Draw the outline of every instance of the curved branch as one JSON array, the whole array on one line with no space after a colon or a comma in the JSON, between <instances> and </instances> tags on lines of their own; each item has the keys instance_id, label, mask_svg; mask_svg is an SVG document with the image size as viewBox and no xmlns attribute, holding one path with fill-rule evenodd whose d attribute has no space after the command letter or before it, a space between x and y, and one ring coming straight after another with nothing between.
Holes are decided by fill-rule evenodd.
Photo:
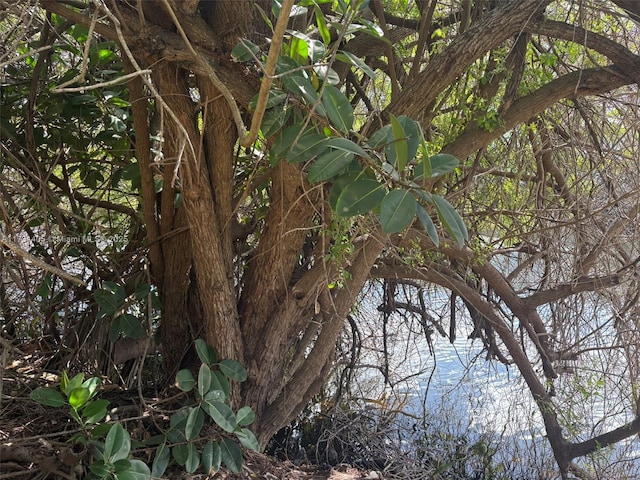
<instances>
[{"instance_id":1,"label":"curved branch","mask_svg":"<svg viewBox=\"0 0 640 480\"><path fill-rule=\"evenodd\" d=\"M606 56L611 62L625 67L629 75L634 78L636 82L640 82L640 57L629 50L619 43L604 36L575 25L570 25L562 22L545 19L536 19L525 26L528 32L577 43L585 47L596 51Z\"/></svg>"},{"instance_id":2,"label":"curved branch","mask_svg":"<svg viewBox=\"0 0 640 480\"><path fill-rule=\"evenodd\" d=\"M552 0L524 0L505 2L457 38L440 54L433 57L429 64L423 72L407 83L402 92L390 105L386 110L397 115L403 114L413 118L419 118L424 117L425 111L438 96L445 89L474 62L488 51L499 46L506 40L521 31L526 24L549 4Z\"/></svg>"},{"instance_id":3,"label":"curved branch","mask_svg":"<svg viewBox=\"0 0 640 480\"><path fill-rule=\"evenodd\" d=\"M471 122L465 131L443 149L443 153L449 153L461 159L466 158L474 152L486 146L495 139L500 137L520 124L526 122L564 98L601 94L635 82L628 77L624 69L617 65L612 65L607 67L575 71L552 81L532 93L513 102L509 110L501 118L501 126L492 131L488 131L479 127L476 122Z\"/></svg>"}]
</instances>

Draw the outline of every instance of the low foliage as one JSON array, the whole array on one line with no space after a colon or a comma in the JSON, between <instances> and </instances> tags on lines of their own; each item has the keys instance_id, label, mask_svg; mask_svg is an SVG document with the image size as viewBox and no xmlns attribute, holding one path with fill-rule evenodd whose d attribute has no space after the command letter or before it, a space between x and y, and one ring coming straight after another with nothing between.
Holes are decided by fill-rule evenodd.
<instances>
[{"instance_id":1,"label":"low foliage","mask_svg":"<svg viewBox=\"0 0 640 480\"><path fill-rule=\"evenodd\" d=\"M70 415L80 426L81 432L71 437L68 442L77 442L91 447L93 460L89 466L90 473L88 478L144 480L162 476L173 461L191 474L197 471L199 467L206 473L220 470L223 465L233 472L241 472L243 461L241 446L258 452L259 445L252 431L246 427L256 419L252 408L245 406L234 412L229 405L230 381L242 382L246 379L247 373L240 363L227 359L219 361L214 349L201 340L196 340L196 351L202 363L196 380L190 370L180 370L175 379L179 389L185 392L194 391L194 397L190 396L183 407L171 415L169 428L160 435L148 440L146 444L158 444L151 469L143 461L131 458L132 437L120 422L112 423L106 420L108 400L96 399L101 383L100 379L95 377L84 380L84 374L80 373L71 379L63 372L59 390L49 387L38 388L31 393L32 399L46 406L55 407L68 406ZM204 432L206 418L212 420L222 432ZM233 435L237 441L232 440L228 435Z\"/></svg>"}]
</instances>

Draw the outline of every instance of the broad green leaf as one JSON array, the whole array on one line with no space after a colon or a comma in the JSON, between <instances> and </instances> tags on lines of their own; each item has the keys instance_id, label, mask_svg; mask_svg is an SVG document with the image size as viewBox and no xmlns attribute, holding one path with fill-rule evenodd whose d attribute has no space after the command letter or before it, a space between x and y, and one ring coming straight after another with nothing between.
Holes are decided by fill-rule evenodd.
<instances>
[{"instance_id":1,"label":"broad green leaf","mask_svg":"<svg viewBox=\"0 0 640 480\"><path fill-rule=\"evenodd\" d=\"M189 391L193 389L196 383L193 375L190 370L186 369L181 369L176 375L176 381L178 388L184 391Z\"/></svg>"},{"instance_id":2,"label":"broad green leaf","mask_svg":"<svg viewBox=\"0 0 640 480\"><path fill-rule=\"evenodd\" d=\"M213 373L211 390L216 390L223 391L226 398L229 394L229 390L230 390L228 378L220 371L214 371Z\"/></svg>"},{"instance_id":3,"label":"broad green leaf","mask_svg":"<svg viewBox=\"0 0 640 480\"><path fill-rule=\"evenodd\" d=\"M273 89L269 91L269 92L265 108L268 109L278 106L285 102L288 95L284 92L280 90ZM250 101L248 106L250 111L254 111L256 106L259 95L257 93Z\"/></svg>"},{"instance_id":4,"label":"broad green leaf","mask_svg":"<svg viewBox=\"0 0 640 480\"><path fill-rule=\"evenodd\" d=\"M138 339L144 337L146 334L143 328L139 319L133 315L129 314L123 314L118 316L120 320L120 327L121 331L125 338L129 338Z\"/></svg>"},{"instance_id":5,"label":"broad green leaf","mask_svg":"<svg viewBox=\"0 0 640 480\"><path fill-rule=\"evenodd\" d=\"M211 357L211 353L210 348L204 340L200 339L196 339L195 344L196 352L200 361L204 364L210 365L216 361L216 359Z\"/></svg>"},{"instance_id":6,"label":"broad green leaf","mask_svg":"<svg viewBox=\"0 0 640 480\"><path fill-rule=\"evenodd\" d=\"M71 407L76 411L83 407L89 399L90 393L88 389L83 387L79 387L74 389L70 392L68 401Z\"/></svg>"},{"instance_id":7,"label":"broad green leaf","mask_svg":"<svg viewBox=\"0 0 640 480\"><path fill-rule=\"evenodd\" d=\"M96 290L93 294L94 299L99 307L98 318L102 318L114 315L124 304L126 294L123 287L113 282L105 282L103 288Z\"/></svg>"},{"instance_id":8,"label":"broad green leaf","mask_svg":"<svg viewBox=\"0 0 640 480\"><path fill-rule=\"evenodd\" d=\"M316 25L318 26L318 30L323 41L325 45L329 45L331 41L331 37L330 32L327 26L326 20L323 13L318 6L319 5L314 5L314 9L316 21Z\"/></svg>"},{"instance_id":9,"label":"broad green leaf","mask_svg":"<svg viewBox=\"0 0 640 480\"><path fill-rule=\"evenodd\" d=\"M219 470L221 465L221 451L220 446L216 443L209 441L204 447L202 453L202 460L204 472L205 474L209 474Z\"/></svg>"},{"instance_id":10,"label":"broad green leaf","mask_svg":"<svg viewBox=\"0 0 640 480\"><path fill-rule=\"evenodd\" d=\"M318 158L309 169L308 174L308 180L313 183L321 182L333 178L345 170L353 160L354 154L351 152L340 150L332 150Z\"/></svg>"},{"instance_id":11,"label":"broad green leaf","mask_svg":"<svg viewBox=\"0 0 640 480\"><path fill-rule=\"evenodd\" d=\"M347 217L365 213L379 206L381 202L386 195L386 189L384 185L375 180L364 178L359 179L345 187L339 197L336 206L336 213L338 216Z\"/></svg>"},{"instance_id":12,"label":"broad green leaf","mask_svg":"<svg viewBox=\"0 0 640 480\"><path fill-rule=\"evenodd\" d=\"M393 150L393 159L388 158L389 163L395 166L399 173L403 171L408 161L408 151L407 138L403 127L396 117L390 114L391 128L393 139L391 146Z\"/></svg>"},{"instance_id":13,"label":"broad green leaf","mask_svg":"<svg viewBox=\"0 0 640 480\"><path fill-rule=\"evenodd\" d=\"M211 385L212 372L209 366L204 362L200 367L198 377L198 391L203 398L210 389Z\"/></svg>"},{"instance_id":14,"label":"broad green leaf","mask_svg":"<svg viewBox=\"0 0 640 480\"><path fill-rule=\"evenodd\" d=\"M74 389L81 387L84 381L84 373L78 373L78 374L74 376L71 380L69 380L64 390L64 392L68 397Z\"/></svg>"},{"instance_id":15,"label":"broad green leaf","mask_svg":"<svg viewBox=\"0 0 640 480\"><path fill-rule=\"evenodd\" d=\"M445 174L454 170L458 166L459 162L457 158L452 155L446 154L440 154L430 157L431 175L432 177L436 177Z\"/></svg>"},{"instance_id":16,"label":"broad green leaf","mask_svg":"<svg viewBox=\"0 0 640 480\"><path fill-rule=\"evenodd\" d=\"M263 135L268 138L274 135L286 125L291 115L292 110L289 108L276 107L268 110L265 113L260 127Z\"/></svg>"},{"instance_id":17,"label":"broad green leaf","mask_svg":"<svg viewBox=\"0 0 640 480\"><path fill-rule=\"evenodd\" d=\"M286 129L278 136L270 150L270 155L279 159L287 156L294 143L301 138L306 135L314 134L315 133L312 129L308 128L302 131L304 124L296 124Z\"/></svg>"},{"instance_id":18,"label":"broad green leaf","mask_svg":"<svg viewBox=\"0 0 640 480\"><path fill-rule=\"evenodd\" d=\"M250 450L259 451L259 444L255 436L252 431L248 429L243 428L235 432L236 436L240 442L242 446Z\"/></svg>"},{"instance_id":19,"label":"broad green leaf","mask_svg":"<svg viewBox=\"0 0 640 480\"><path fill-rule=\"evenodd\" d=\"M204 422L204 413L200 407L193 407L195 408L190 408L185 428L185 436L187 440L191 440L199 436Z\"/></svg>"},{"instance_id":20,"label":"broad green leaf","mask_svg":"<svg viewBox=\"0 0 640 480\"><path fill-rule=\"evenodd\" d=\"M357 155L368 158L367 152L361 147L352 141L345 138L335 137L329 140L326 146L336 150L343 150L341 151L351 152Z\"/></svg>"},{"instance_id":21,"label":"broad green leaf","mask_svg":"<svg viewBox=\"0 0 640 480\"><path fill-rule=\"evenodd\" d=\"M309 106L315 105L318 99L318 95L309 79L300 75L294 74L283 77L282 81L284 88L297 96L304 98ZM316 106L316 112L320 115L324 116L326 113L321 103Z\"/></svg>"},{"instance_id":22,"label":"broad green leaf","mask_svg":"<svg viewBox=\"0 0 640 480\"><path fill-rule=\"evenodd\" d=\"M345 134L349 132L353 126L354 118L354 114L353 109L347 97L342 92L332 85L326 85L322 98L322 103L326 110L327 115L332 124L336 129Z\"/></svg>"},{"instance_id":23,"label":"broad green leaf","mask_svg":"<svg viewBox=\"0 0 640 480\"><path fill-rule=\"evenodd\" d=\"M238 426L246 426L252 424L255 419L255 414L252 409L248 406L244 406L237 411L236 417Z\"/></svg>"},{"instance_id":24,"label":"broad green leaf","mask_svg":"<svg viewBox=\"0 0 640 480\"><path fill-rule=\"evenodd\" d=\"M112 463L122 459L125 459L129 456L131 445L129 433L124 429L120 423L115 423L106 436L104 447L104 457L108 463Z\"/></svg>"},{"instance_id":25,"label":"broad green leaf","mask_svg":"<svg viewBox=\"0 0 640 480\"><path fill-rule=\"evenodd\" d=\"M44 405L52 407L59 407L65 405L65 399L59 391L52 388L46 387L40 387L31 392L30 397L33 400Z\"/></svg>"},{"instance_id":26,"label":"broad green leaf","mask_svg":"<svg viewBox=\"0 0 640 480\"><path fill-rule=\"evenodd\" d=\"M189 474L194 473L197 469L200 463L200 458L199 453L196 447L193 443L189 443L187 447L187 458L185 462L185 469Z\"/></svg>"},{"instance_id":27,"label":"broad green leaf","mask_svg":"<svg viewBox=\"0 0 640 480\"><path fill-rule=\"evenodd\" d=\"M89 397L90 399L94 397L98 392L101 385L101 379L98 377L91 377L82 383L81 386L88 389L89 391Z\"/></svg>"},{"instance_id":28,"label":"broad green leaf","mask_svg":"<svg viewBox=\"0 0 640 480\"><path fill-rule=\"evenodd\" d=\"M242 469L242 454L240 449L237 444L228 438L224 438L220 444L221 454L222 460L229 470L234 473L239 473Z\"/></svg>"},{"instance_id":29,"label":"broad green leaf","mask_svg":"<svg viewBox=\"0 0 640 480\"><path fill-rule=\"evenodd\" d=\"M323 43L310 37L309 36L298 31L290 30L292 38L291 48L299 55L304 59L304 62L297 61L302 64L309 60L313 63L321 59L326 54L326 49ZM295 44L295 40L298 40L305 45L303 46Z\"/></svg>"},{"instance_id":30,"label":"broad green leaf","mask_svg":"<svg viewBox=\"0 0 640 480\"><path fill-rule=\"evenodd\" d=\"M210 389L203 398L203 402L211 403L212 402L223 402L226 400L226 396L224 391L220 390Z\"/></svg>"},{"instance_id":31,"label":"broad green leaf","mask_svg":"<svg viewBox=\"0 0 640 480\"><path fill-rule=\"evenodd\" d=\"M349 63L359 68L369 77L373 80L376 80L376 75L374 71L360 58L354 54L350 52L341 50L336 56L336 59L345 63Z\"/></svg>"},{"instance_id":32,"label":"broad green leaf","mask_svg":"<svg viewBox=\"0 0 640 480\"><path fill-rule=\"evenodd\" d=\"M309 59L309 55L308 42L303 38L307 36L298 32L291 31L292 35L289 51L290 57L302 65L306 64Z\"/></svg>"},{"instance_id":33,"label":"broad green leaf","mask_svg":"<svg viewBox=\"0 0 640 480\"><path fill-rule=\"evenodd\" d=\"M237 425L235 415L229 406L221 402L211 401L213 402L204 402L200 405L204 411L224 430L230 433L234 431Z\"/></svg>"},{"instance_id":34,"label":"broad green leaf","mask_svg":"<svg viewBox=\"0 0 640 480\"><path fill-rule=\"evenodd\" d=\"M255 58L260 58L260 48L256 45L250 41L246 39L241 39L239 43L231 50L231 55L234 60L238 62L245 62L251 60Z\"/></svg>"},{"instance_id":35,"label":"broad green leaf","mask_svg":"<svg viewBox=\"0 0 640 480\"><path fill-rule=\"evenodd\" d=\"M104 461L98 460L90 464L88 468L91 472L99 478L108 478L110 471L110 467L106 465Z\"/></svg>"},{"instance_id":36,"label":"broad green leaf","mask_svg":"<svg viewBox=\"0 0 640 480\"><path fill-rule=\"evenodd\" d=\"M417 204L417 214L418 218L422 224L426 231L429 237L436 247L439 246L439 239L436 227L426 210L421 204Z\"/></svg>"},{"instance_id":37,"label":"broad green leaf","mask_svg":"<svg viewBox=\"0 0 640 480\"><path fill-rule=\"evenodd\" d=\"M223 374L228 378L236 381L241 382L245 381L247 377L247 373L245 369L240 362L230 359L226 359L219 363L219 367Z\"/></svg>"},{"instance_id":38,"label":"broad green leaf","mask_svg":"<svg viewBox=\"0 0 640 480\"><path fill-rule=\"evenodd\" d=\"M350 171L334 179L330 192L329 197L329 203L333 211L337 211L337 202L339 197L346 186L356 181L359 177L363 176L361 171Z\"/></svg>"},{"instance_id":39,"label":"broad green leaf","mask_svg":"<svg viewBox=\"0 0 640 480\"><path fill-rule=\"evenodd\" d=\"M149 480L151 473L149 468L143 461L134 459L130 461L129 469L117 475L117 480Z\"/></svg>"},{"instance_id":40,"label":"broad green leaf","mask_svg":"<svg viewBox=\"0 0 640 480\"><path fill-rule=\"evenodd\" d=\"M318 79L324 82L328 85L337 85L341 82L339 74L336 71L325 64L315 64L313 67L313 71Z\"/></svg>"},{"instance_id":41,"label":"broad green leaf","mask_svg":"<svg viewBox=\"0 0 640 480\"><path fill-rule=\"evenodd\" d=\"M184 466L187 460L189 454L187 444L181 443L174 446L171 450L172 455L174 459L178 465Z\"/></svg>"},{"instance_id":42,"label":"broad green leaf","mask_svg":"<svg viewBox=\"0 0 640 480\"><path fill-rule=\"evenodd\" d=\"M407 227L413 220L416 214L416 207L417 203L415 197L408 191L404 189L390 191L381 202L380 221L384 232L389 233L395 233L400 231Z\"/></svg>"},{"instance_id":43,"label":"broad green leaf","mask_svg":"<svg viewBox=\"0 0 640 480\"><path fill-rule=\"evenodd\" d=\"M468 233L465 225L460 215L448 201L439 195L432 195L433 201L443 225L445 228L458 244L462 247L468 238Z\"/></svg>"},{"instance_id":44,"label":"broad green leaf","mask_svg":"<svg viewBox=\"0 0 640 480\"><path fill-rule=\"evenodd\" d=\"M102 399L100 400L92 401L86 405L82 411L82 415L84 419L85 424L94 424L99 422L105 418L106 416L107 407L109 403L107 400Z\"/></svg>"},{"instance_id":45,"label":"broad green leaf","mask_svg":"<svg viewBox=\"0 0 640 480\"><path fill-rule=\"evenodd\" d=\"M375 132L369 139L369 145L373 148L375 148L387 145L393 141L393 138L391 130L391 125L385 125Z\"/></svg>"},{"instance_id":46,"label":"broad green leaf","mask_svg":"<svg viewBox=\"0 0 640 480\"><path fill-rule=\"evenodd\" d=\"M294 163L304 162L312 159L316 156L326 151L329 139L325 136L321 134L311 132L307 132L298 139L293 145L289 152L286 153L286 157L289 162Z\"/></svg>"},{"instance_id":47,"label":"broad green leaf","mask_svg":"<svg viewBox=\"0 0 640 480\"><path fill-rule=\"evenodd\" d=\"M92 436L94 439L103 437L104 436L109 432L112 426L113 425L108 423L104 422L95 426L92 430Z\"/></svg>"},{"instance_id":48,"label":"broad green leaf","mask_svg":"<svg viewBox=\"0 0 640 480\"><path fill-rule=\"evenodd\" d=\"M421 160L416 166L413 173L414 180L419 181L417 180L427 179L432 177L431 163L426 146L423 140L421 140L420 150L421 152Z\"/></svg>"},{"instance_id":49,"label":"broad green leaf","mask_svg":"<svg viewBox=\"0 0 640 480\"><path fill-rule=\"evenodd\" d=\"M170 460L170 449L166 443L162 443L156 450L152 467L151 475L154 477L161 477L165 472Z\"/></svg>"}]
</instances>

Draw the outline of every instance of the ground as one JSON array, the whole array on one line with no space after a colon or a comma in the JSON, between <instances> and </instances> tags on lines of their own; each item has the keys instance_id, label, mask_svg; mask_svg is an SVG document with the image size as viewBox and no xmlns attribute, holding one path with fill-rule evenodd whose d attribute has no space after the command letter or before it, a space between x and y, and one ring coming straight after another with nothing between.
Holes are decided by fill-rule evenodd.
<instances>
[{"instance_id":1,"label":"ground","mask_svg":"<svg viewBox=\"0 0 640 480\"><path fill-rule=\"evenodd\" d=\"M60 377L47 368L47 354L40 349L18 349L3 341L0 365L0 479L76 480L84 477L90 456L81 444L67 441L79 431L64 406L57 408L44 406L32 400L29 395L37 387L48 386L57 387ZM380 478L376 472L363 472L345 465L336 466L298 465L253 452L246 452L242 472L237 474L221 471L211 476L199 475L189 475L175 471L166 474L164 478L198 480L258 480L347 480ZM125 391L107 383L99 397L109 400L112 418L122 421L134 439L142 440L150 436L155 424L175 407L178 398L170 392L163 392L163 397L141 396L136 389ZM141 447L136 452L136 457L151 463L155 449Z\"/></svg>"}]
</instances>

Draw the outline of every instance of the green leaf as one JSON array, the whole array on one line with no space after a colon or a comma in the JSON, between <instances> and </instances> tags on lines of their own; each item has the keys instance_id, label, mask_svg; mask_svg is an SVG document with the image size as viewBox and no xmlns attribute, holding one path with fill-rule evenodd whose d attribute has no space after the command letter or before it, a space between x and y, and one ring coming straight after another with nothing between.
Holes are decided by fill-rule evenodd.
<instances>
[{"instance_id":1,"label":"green leaf","mask_svg":"<svg viewBox=\"0 0 640 480\"><path fill-rule=\"evenodd\" d=\"M333 178L345 170L353 160L354 154L351 152L340 150L332 150L318 158L309 169L308 174L308 180L313 183L321 182Z\"/></svg>"},{"instance_id":2,"label":"green leaf","mask_svg":"<svg viewBox=\"0 0 640 480\"><path fill-rule=\"evenodd\" d=\"M59 407L65 405L65 400L60 392L52 388L46 387L41 387L36 389L30 393L30 398L35 401L44 405L52 407Z\"/></svg>"},{"instance_id":3,"label":"green leaf","mask_svg":"<svg viewBox=\"0 0 640 480\"><path fill-rule=\"evenodd\" d=\"M452 205L444 198L438 195L431 195L440 219L444 227L455 240L459 246L463 246L465 241L468 240L468 232L464 223L461 217Z\"/></svg>"},{"instance_id":4,"label":"green leaf","mask_svg":"<svg viewBox=\"0 0 640 480\"><path fill-rule=\"evenodd\" d=\"M108 463L113 463L121 459L125 459L129 456L131 445L129 433L124 429L120 423L115 423L105 438L104 457Z\"/></svg>"},{"instance_id":5,"label":"green leaf","mask_svg":"<svg viewBox=\"0 0 640 480\"><path fill-rule=\"evenodd\" d=\"M318 100L318 95L309 79L300 75L294 74L283 77L282 81L284 88L298 97L304 98L309 106L316 104ZM324 116L326 113L321 103L316 106L316 112L320 115Z\"/></svg>"},{"instance_id":6,"label":"green leaf","mask_svg":"<svg viewBox=\"0 0 640 480\"><path fill-rule=\"evenodd\" d=\"M308 131L297 140L286 155L287 160L291 163L295 163L304 162L312 159L319 154L326 151L329 140L326 136Z\"/></svg>"},{"instance_id":7,"label":"green leaf","mask_svg":"<svg viewBox=\"0 0 640 480\"><path fill-rule=\"evenodd\" d=\"M181 369L176 375L176 380L178 388L184 391L188 391L192 390L196 383L193 375L190 370L186 369Z\"/></svg>"},{"instance_id":8,"label":"green leaf","mask_svg":"<svg viewBox=\"0 0 640 480\"><path fill-rule=\"evenodd\" d=\"M83 387L79 387L74 389L70 392L68 401L70 405L73 409L77 411L85 405L89 398L90 394L89 389Z\"/></svg>"},{"instance_id":9,"label":"green leaf","mask_svg":"<svg viewBox=\"0 0 640 480\"><path fill-rule=\"evenodd\" d=\"M334 212L337 210L337 202L339 197L346 186L351 184L355 182L358 178L362 176L362 171L350 171L334 179L330 192L329 197L329 203Z\"/></svg>"},{"instance_id":10,"label":"green leaf","mask_svg":"<svg viewBox=\"0 0 640 480\"><path fill-rule=\"evenodd\" d=\"M240 430L235 432L236 436L240 442L242 446L248 449L255 451L259 451L259 444L255 436L252 431L248 429L243 428Z\"/></svg>"},{"instance_id":11,"label":"green leaf","mask_svg":"<svg viewBox=\"0 0 640 480\"><path fill-rule=\"evenodd\" d=\"M81 386L88 389L90 394L89 399L93 398L98 392L101 385L101 379L98 377L92 377L83 382Z\"/></svg>"},{"instance_id":12,"label":"green leaf","mask_svg":"<svg viewBox=\"0 0 640 480\"><path fill-rule=\"evenodd\" d=\"M264 115L261 127L262 134L266 137L271 137L284 127L291 115L291 109L278 107L267 110Z\"/></svg>"},{"instance_id":13,"label":"green leaf","mask_svg":"<svg viewBox=\"0 0 640 480\"><path fill-rule=\"evenodd\" d=\"M373 179L362 178L357 180L344 188L338 199L336 206L336 213L338 216L347 217L365 213L379 206L381 202L386 195L386 189L384 185Z\"/></svg>"},{"instance_id":14,"label":"green leaf","mask_svg":"<svg viewBox=\"0 0 640 480\"><path fill-rule=\"evenodd\" d=\"M360 58L354 54L350 52L341 50L336 56L336 59L345 63L349 63L359 68L369 77L373 80L376 80L376 75L374 71Z\"/></svg>"},{"instance_id":15,"label":"green leaf","mask_svg":"<svg viewBox=\"0 0 640 480\"><path fill-rule=\"evenodd\" d=\"M210 358L210 354L209 347L204 340L200 339L196 339L195 344L196 352L200 360L204 364L212 364L212 359Z\"/></svg>"},{"instance_id":16,"label":"green leaf","mask_svg":"<svg viewBox=\"0 0 640 480\"><path fill-rule=\"evenodd\" d=\"M402 126L396 117L390 114L391 125L391 129L393 137L393 142L391 145L393 149L393 159L388 159L389 163L395 166L399 173L403 171L408 161L408 148L406 135Z\"/></svg>"},{"instance_id":17,"label":"green leaf","mask_svg":"<svg viewBox=\"0 0 640 480\"><path fill-rule=\"evenodd\" d=\"M440 154L430 157L431 173L431 177L436 177L445 174L454 170L458 166L459 162L457 158L452 155L446 154Z\"/></svg>"},{"instance_id":18,"label":"green leaf","mask_svg":"<svg viewBox=\"0 0 640 480\"><path fill-rule=\"evenodd\" d=\"M226 359L218 364L220 369L224 375L228 378L236 381L241 382L245 381L247 377L247 373L245 369L240 362L230 359Z\"/></svg>"},{"instance_id":19,"label":"green leaf","mask_svg":"<svg viewBox=\"0 0 640 480\"><path fill-rule=\"evenodd\" d=\"M90 464L88 468L91 472L99 478L107 478L110 474L110 468L101 459Z\"/></svg>"},{"instance_id":20,"label":"green leaf","mask_svg":"<svg viewBox=\"0 0 640 480\"><path fill-rule=\"evenodd\" d=\"M214 402L223 402L226 400L226 396L224 392L225 391L219 390L210 389L203 398L202 400L205 402L209 403Z\"/></svg>"},{"instance_id":21,"label":"green leaf","mask_svg":"<svg viewBox=\"0 0 640 480\"><path fill-rule=\"evenodd\" d=\"M187 440L191 440L199 436L204 423L204 413L200 407L193 407L195 408L190 408L185 429L185 436Z\"/></svg>"},{"instance_id":22,"label":"green leaf","mask_svg":"<svg viewBox=\"0 0 640 480\"><path fill-rule=\"evenodd\" d=\"M330 32L327 26L326 20L323 13L317 5L314 5L314 9L316 21L316 25L318 26L318 30L323 41L325 45L329 45L331 38Z\"/></svg>"},{"instance_id":23,"label":"green leaf","mask_svg":"<svg viewBox=\"0 0 640 480\"><path fill-rule=\"evenodd\" d=\"M106 416L107 407L110 402L106 400L102 399L100 400L92 401L87 404L82 411L82 416L83 414L85 424L94 424L99 422L105 418Z\"/></svg>"},{"instance_id":24,"label":"green leaf","mask_svg":"<svg viewBox=\"0 0 640 480\"><path fill-rule=\"evenodd\" d=\"M221 454L222 460L231 472L235 473L239 473L242 469L242 454L240 449L237 444L228 438L224 438L220 444Z\"/></svg>"},{"instance_id":25,"label":"green leaf","mask_svg":"<svg viewBox=\"0 0 640 480\"><path fill-rule=\"evenodd\" d=\"M76 375L73 378L67 382L65 387L63 391L64 391L65 395L69 396L74 389L81 387L84 381L84 373L80 373Z\"/></svg>"},{"instance_id":26,"label":"green leaf","mask_svg":"<svg viewBox=\"0 0 640 480\"><path fill-rule=\"evenodd\" d=\"M439 245L439 239L436 227L426 210L421 204L417 204L417 214L418 218L422 224L426 231L429 237L436 247L440 246Z\"/></svg>"},{"instance_id":27,"label":"green leaf","mask_svg":"<svg viewBox=\"0 0 640 480\"><path fill-rule=\"evenodd\" d=\"M134 459L130 461L130 465L128 469L117 475L117 480L149 480L151 473L149 468L143 461Z\"/></svg>"},{"instance_id":28,"label":"green leaf","mask_svg":"<svg viewBox=\"0 0 640 480\"><path fill-rule=\"evenodd\" d=\"M292 36L289 50L289 54L291 58L302 65L306 64L309 58L308 44L304 37L307 36L298 32L292 32Z\"/></svg>"},{"instance_id":29,"label":"green leaf","mask_svg":"<svg viewBox=\"0 0 640 480\"><path fill-rule=\"evenodd\" d=\"M315 133L312 129L308 128L302 131L304 124L295 124L283 131L275 141L269 152L271 156L277 157L279 159L287 156L292 147L295 142L304 136Z\"/></svg>"},{"instance_id":30,"label":"green leaf","mask_svg":"<svg viewBox=\"0 0 640 480\"><path fill-rule=\"evenodd\" d=\"M173 457L177 464L183 466L185 465L189 454L187 444L181 443L174 446L171 451Z\"/></svg>"},{"instance_id":31,"label":"green leaf","mask_svg":"<svg viewBox=\"0 0 640 480\"><path fill-rule=\"evenodd\" d=\"M380 221L384 232L389 233L395 233L400 231L407 227L413 220L416 214L416 207L417 203L415 197L408 191L404 189L390 191L381 202Z\"/></svg>"},{"instance_id":32,"label":"green leaf","mask_svg":"<svg viewBox=\"0 0 640 480\"><path fill-rule=\"evenodd\" d=\"M124 301L126 297L126 294L123 287L113 282L105 282L103 288L96 290L93 294L94 299L99 307L98 318L108 317L113 315L124 305Z\"/></svg>"},{"instance_id":33,"label":"green leaf","mask_svg":"<svg viewBox=\"0 0 640 480\"><path fill-rule=\"evenodd\" d=\"M240 42L231 50L231 55L234 60L238 62L245 62L251 60L255 58L260 58L260 48L256 45L250 41L246 39L240 39Z\"/></svg>"},{"instance_id":34,"label":"green leaf","mask_svg":"<svg viewBox=\"0 0 640 480\"><path fill-rule=\"evenodd\" d=\"M200 459L198 451L196 447L193 443L189 443L187 447L187 457L185 463L185 468L188 474L194 473L197 469L200 463Z\"/></svg>"},{"instance_id":35,"label":"green leaf","mask_svg":"<svg viewBox=\"0 0 640 480\"><path fill-rule=\"evenodd\" d=\"M352 141L345 138L335 137L328 141L326 146L333 149L353 153L362 157L368 158L369 156L367 152L361 147Z\"/></svg>"},{"instance_id":36,"label":"green leaf","mask_svg":"<svg viewBox=\"0 0 640 480\"><path fill-rule=\"evenodd\" d=\"M157 448L152 467L151 475L154 477L161 477L165 472L170 460L170 450L166 443L163 443Z\"/></svg>"},{"instance_id":37,"label":"green leaf","mask_svg":"<svg viewBox=\"0 0 640 480\"><path fill-rule=\"evenodd\" d=\"M226 398L229 394L229 390L230 390L228 378L220 371L214 371L213 374L212 381L211 390L219 390L224 392Z\"/></svg>"},{"instance_id":38,"label":"green leaf","mask_svg":"<svg viewBox=\"0 0 640 480\"><path fill-rule=\"evenodd\" d=\"M229 406L221 402L213 401L206 401L201 404L202 409L224 430L230 433L234 431L237 425L235 415Z\"/></svg>"},{"instance_id":39,"label":"green leaf","mask_svg":"<svg viewBox=\"0 0 640 480\"><path fill-rule=\"evenodd\" d=\"M375 132L369 139L369 145L373 148L389 145L388 144L393 141L393 138L391 130L391 125L385 125Z\"/></svg>"},{"instance_id":40,"label":"green leaf","mask_svg":"<svg viewBox=\"0 0 640 480\"><path fill-rule=\"evenodd\" d=\"M332 85L326 85L322 98L322 104L324 105L328 117L334 127L341 132L346 134L351 130L354 120L354 114L353 109L347 97L342 92Z\"/></svg>"},{"instance_id":41,"label":"green leaf","mask_svg":"<svg viewBox=\"0 0 640 480\"><path fill-rule=\"evenodd\" d=\"M115 320L112 329L113 330L117 321L118 330L115 336L116 339L121 332L125 338L129 338L138 339L144 337L146 334L139 319L133 315L125 313L118 316ZM110 334L110 337L114 338Z\"/></svg>"},{"instance_id":42,"label":"green leaf","mask_svg":"<svg viewBox=\"0 0 640 480\"><path fill-rule=\"evenodd\" d=\"M212 372L209 366L204 362L200 367L198 377L198 391L203 398L209 390L211 386Z\"/></svg>"},{"instance_id":43,"label":"green leaf","mask_svg":"<svg viewBox=\"0 0 640 480\"><path fill-rule=\"evenodd\" d=\"M237 411L236 417L238 426L246 426L252 424L255 419L255 414L252 409L252 408L248 406L244 406Z\"/></svg>"},{"instance_id":44,"label":"green leaf","mask_svg":"<svg viewBox=\"0 0 640 480\"><path fill-rule=\"evenodd\" d=\"M218 444L210 441L204 446L202 453L202 461L205 474L209 474L219 470L221 465L221 450Z\"/></svg>"}]
</instances>

